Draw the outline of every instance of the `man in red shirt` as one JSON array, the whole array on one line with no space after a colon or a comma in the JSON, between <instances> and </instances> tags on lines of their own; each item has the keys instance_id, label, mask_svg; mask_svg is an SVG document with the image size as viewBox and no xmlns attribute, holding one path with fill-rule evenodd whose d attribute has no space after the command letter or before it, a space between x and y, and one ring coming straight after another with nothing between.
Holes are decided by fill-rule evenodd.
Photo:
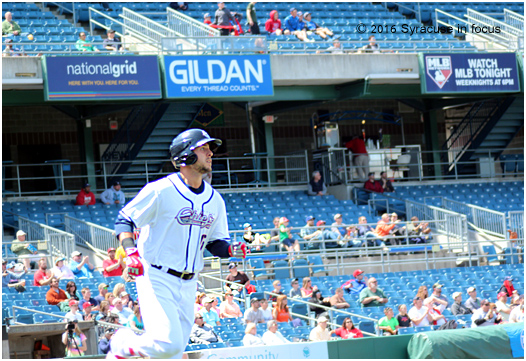
<instances>
[{"instance_id":1,"label":"man in red shirt","mask_svg":"<svg viewBox=\"0 0 526 361\"><path fill-rule=\"evenodd\" d=\"M85 183L82 189L79 193L76 198L76 204L74 205L95 205L96 200L95 197L94 193L91 192L91 188L89 183Z\"/></svg>"},{"instance_id":2,"label":"man in red shirt","mask_svg":"<svg viewBox=\"0 0 526 361\"><path fill-rule=\"evenodd\" d=\"M360 180L365 180L366 176L369 172L369 159L364 140L357 135L354 135L350 141L345 144L345 147L350 150L353 154L353 164L356 168L357 174Z\"/></svg>"},{"instance_id":3,"label":"man in red shirt","mask_svg":"<svg viewBox=\"0 0 526 361\"><path fill-rule=\"evenodd\" d=\"M368 175L368 180L365 182L364 187L367 190L369 190L373 192L383 193L384 191L382 185L379 181L375 181L374 176L375 172L370 172Z\"/></svg>"},{"instance_id":4,"label":"man in red shirt","mask_svg":"<svg viewBox=\"0 0 526 361\"><path fill-rule=\"evenodd\" d=\"M109 248L108 251L109 259L103 261L103 277L121 276L125 267L124 263L123 258L115 259L115 255L116 251L115 248Z\"/></svg>"},{"instance_id":5,"label":"man in red shirt","mask_svg":"<svg viewBox=\"0 0 526 361\"><path fill-rule=\"evenodd\" d=\"M34 281L33 285L36 286L40 286L49 285L53 279L53 275L51 271L47 269L47 264L46 259L43 258L38 261L39 266L39 270L34 274Z\"/></svg>"}]
</instances>

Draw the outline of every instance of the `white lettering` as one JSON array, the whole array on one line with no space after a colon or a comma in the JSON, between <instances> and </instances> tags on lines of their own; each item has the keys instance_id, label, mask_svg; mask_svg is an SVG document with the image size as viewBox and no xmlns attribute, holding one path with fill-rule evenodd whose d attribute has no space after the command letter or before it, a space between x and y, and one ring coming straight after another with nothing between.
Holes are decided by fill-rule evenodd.
<instances>
[{"instance_id":1,"label":"white lettering","mask_svg":"<svg viewBox=\"0 0 526 361\"><path fill-rule=\"evenodd\" d=\"M207 63L209 82L211 84L219 84L224 82L226 78L226 70L225 66L223 62L219 60L209 60ZM214 73L213 69L214 65L219 67L220 72L220 76L218 78L214 78Z\"/></svg>"},{"instance_id":2,"label":"white lettering","mask_svg":"<svg viewBox=\"0 0 526 361\"><path fill-rule=\"evenodd\" d=\"M245 65L245 79L247 83L250 83L250 74L252 74L253 75L255 80L259 83L263 83L263 76L262 65L261 60L257 60L257 72L256 70L251 62L247 59L246 59L244 63Z\"/></svg>"},{"instance_id":3,"label":"white lettering","mask_svg":"<svg viewBox=\"0 0 526 361\"><path fill-rule=\"evenodd\" d=\"M188 75L186 70L182 70L180 69L175 72L177 73L173 73L176 66L181 65L186 65L186 61L184 60L175 60L170 63L169 70L170 79L171 79L173 83L178 84L188 84ZM182 77L179 77L181 78L176 77L176 74Z\"/></svg>"},{"instance_id":4,"label":"white lettering","mask_svg":"<svg viewBox=\"0 0 526 361\"><path fill-rule=\"evenodd\" d=\"M201 79L199 75L199 71L198 60L194 60L194 68L195 80L197 84L207 84L209 83L208 79Z\"/></svg>"},{"instance_id":5,"label":"white lettering","mask_svg":"<svg viewBox=\"0 0 526 361\"><path fill-rule=\"evenodd\" d=\"M236 78L238 78L241 83L245 83L245 80L241 71L238 63L236 60L232 60L230 64L229 68L227 72L226 82L227 84L231 82L231 79Z\"/></svg>"}]
</instances>

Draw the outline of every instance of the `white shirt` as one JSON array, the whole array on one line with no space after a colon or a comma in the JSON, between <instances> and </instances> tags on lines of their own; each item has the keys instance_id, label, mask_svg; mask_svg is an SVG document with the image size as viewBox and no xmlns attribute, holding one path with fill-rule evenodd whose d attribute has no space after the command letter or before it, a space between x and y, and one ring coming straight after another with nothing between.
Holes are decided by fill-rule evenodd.
<instances>
[{"instance_id":1,"label":"white shirt","mask_svg":"<svg viewBox=\"0 0 526 361\"><path fill-rule=\"evenodd\" d=\"M268 306L266 310L264 310L261 308L258 309L262 312L264 320L267 321L269 321L273 319L272 312Z\"/></svg>"},{"instance_id":2,"label":"white shirt","mask_svg":"<svg viewBox=\"0 0 526 361\"><path fill-rule=\"evenodd\" d=\"M276 331L276 333L272 333L271 331L267 331L263 334L262 339L266 346L267 345L279 345L283 344L290 343L279 331Z\"/></svg>"},{"instance_id":3,"label":"white shirt","mask_svg":"<svg viewBox=\"0 0 526 361\"><path fill-rule=\"evenodd\" d=\"M511 314L510 312L509 322L513 323L516 322L523 322L524 320L524 311L520 309L520 306L516 306L516 307L512 309Z\"/></svg>"},{"instance_id":4,"label":"white shirt","mask_svg":"<svg viewBox=\"0 0 526 361\"><path fill-rule=\"evenodd\" d=\"M482 308L483 307L481 307L474 312L471 318L472 319L472 323L471 327L473 328L477 327L490 326L495 324L496 315L494 311L493 313L493 317L481 324L477 326L474 321L476 320L485 318L489 311L488 312L484 312Z\"/></svg>"},{"instance_id":5,"label":"white shirt","mask_svg":"<svg viewBox=\"0 0 526 361\"><path fill-rule=\"evenodd\" d=\"M66 265L64 265L60 268L56 266L51 269L53 275L57 278L58 278L62 275L62 279L74 279L75 277L73 273L70 268Z\"/></svg>"},{"instance_id":6,"label":"white shirt","mask_svg":"<svg viewBox=\"0 0 526 361\"><path fill-rule=\"evenodd\" d=\"M261 345L265 345L265 344L261 338L259 336L250 334L245 334L244 338L243 339L243 346Z\"/></svg>"},{"instance_id":7,"label":"white shirt","mask_svg":"<svg viewBox=\"0 0 526 361\"><path fill-rule=\"evenodd\" d=\"M511 314L506 313L500 311L505 308L510 308L510 306L509 305L504 303L499 300L495 302L495 303L497 310L497 311L502 317L503 321L509 321L510 316Z\"/></svg>"},{"instance_id":8,"label":"white shirt","mask_svg":"<svg viewBox=\"0 0 526 361\"><path fill-rule=\"evenodd\" d=\"M70 311L66 313L65 318L66 322L74 320L83 321L83 317L81 313L79 312L74 313L71 311Z\"/></svg>"},{"instance_id":9,"label":"white shirt","mask_svg":"<svg viewBox=\"0 0 526 361\"><path fill-rule=\"evenodd\" d=\"M419 311L414 305L409 311L408 314L409 318L413 321L413 324L418 327L421 326L428 326L430 325L429 320L425 316L422 320L418 325L412 320L422 318L421 317L426 313L427 307L422 306Z\"/></svg>"},{"instance_id":10,"label":"white shirt","mask_svg":"<svg viewBox=\"0 0 526 361\"><path fill-rule=\"evenodd\" d=\"M445 319L443 318L441 318L437 320L436 323L437 326L440 326L446 323ZM431 309L428 313L435 317L439 315L435 310Z\"/></svg>"},{"instance_id":11,"label":"white shirt","mask_svg":"<svg viewBox=\"0 0 526 361\"><path fill-rule=\"evenodd\" d=\"M315 326L311 331L309 336L309 340L312 341L326 341L330 340L330 334L328 330L327 329L323 329L319 326Z\"/></svg>"}]
</instances>

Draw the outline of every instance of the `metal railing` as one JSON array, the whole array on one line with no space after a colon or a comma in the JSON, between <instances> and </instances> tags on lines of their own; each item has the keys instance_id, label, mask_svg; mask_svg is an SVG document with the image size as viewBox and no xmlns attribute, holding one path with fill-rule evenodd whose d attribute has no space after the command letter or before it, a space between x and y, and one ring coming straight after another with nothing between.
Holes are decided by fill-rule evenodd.
<instances>
[{"instance_id":1,"label":"metal railing","mask_svg":"<svg viewBox=\"0 0 526 361\"><path fill-rule=\"evenodd\" d=\"M155 21L133 11L123 6L122 10L122 14L118 14L123 20L125 28L125 33L132 31L133 33L140 34L144 37L152 40L152 46L159 47L162 38L167 37L174 37L178 35L171 29Z\"/></svg>"},{"instance_id":2,"label":"metal railing","mask_svg":"<svg viewBox=\"0 0 526 361\"><path fill-rule=\"evenodd\" d=\"M268 52L267 38L263 36L249 36L235 37L231 36L225 37L195 36L191 37L166 37L161 40L161 46L163 51L167 54L181 54L204 55L217 53L226 54L234 54L255 53L260 54Z\"/></svg>"},{"instance_id":3,"label":"metal railing","mask_svg":"<svg viewBox=\"0 0 526 361\"><path fill-rule=\"evenodd\" d=\"M181 12L176 11L169 7L166 8L167 22L167 27L171 29L177 36L184 37L220 37L220 31L209 26L208 25L198 21L191 17Z\"/></svg>"},{"instance_id":4,"label":"metal railing","mask_svg":"<svg viewBox=\"0 0 526 361\"><path fill-rule=\"evenodd\" d=\"M510 47L512 49L519 49L519 37L524 37L523 31L512 26L506 23L493 18L485 14L483 14L472 9L468 8L466 18L471 21L472 21L473 25L481 27L494 28L500 27L501 31L500 33L493 33L494 39L503 45Z\"/></svg>"},{"instance_id":5,"label":"metal railing","mask_svg":"<svg viewBox=\"0 0 526 361\"><path fill-rule=\"evenodd\" d=\"M508 9L504 9L504 21L505 23L522 32L524 31L524 16L520 14L518 14Z\"/></svg>"},{"instance_id":6,"label":"metal railing","mask_svg":"<svg viewBox=\"0 0 526 361\"><path fill-rule=\"evenodd\" d=\"M510 211L509 213L508 211L509 218L508 216L509 222L509 229L517 233L518 237L517 241L520 246L524 248L524 211ZM522 244L521 242L522 239Z\"/></svg>"},{"instance_id":7,"label":"metal railing","mask_svg":"<svg viewBox=\"0 0 526 361\"><path fill-rule=\"evenodd\" d=\"M72 15L73 24L76 24L77 22L77 12L75 8L76 3L74 2L70 2L72 8L70 9L64 6L63 7L63 3L55 2L46 2L46 4L51 4L58 7L59 8L64 12L71 13Z\"/></svg>"},{"instance_id":8,"label":"metal railing","mask_svg":"<svg viewBox=\"0 0 526 361\"><path fill-rule=\"evenodd\" d=\"M67 215L64 216L65 224L65 230L74 235L76 243L84 246L88 243L98 250L104 252L111 247L116 248L120 246L115 234L114 230L107 228L101 226L90 222L86 222Z\"/></svg>"}]
</instances>

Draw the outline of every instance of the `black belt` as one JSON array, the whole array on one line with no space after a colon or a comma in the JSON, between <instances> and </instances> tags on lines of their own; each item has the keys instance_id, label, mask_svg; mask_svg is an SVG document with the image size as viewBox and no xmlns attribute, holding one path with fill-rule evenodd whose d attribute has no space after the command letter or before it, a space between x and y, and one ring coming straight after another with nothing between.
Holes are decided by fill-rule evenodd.
<instances>
[{"instance_id":1,"label":"black belt","mask_svg":"<svg viewBox=\"0 0 526 361\"><path fill-rule=\"evenodd\" d=\"M172 269L169 269L165 272L176 277L180 278L184 280L192 280L195 275L195 273L182 272L182 273ZM162 266L154 265L150 265L154 268L161 270L162 270Z\"/></svg>"}]
</instances>

